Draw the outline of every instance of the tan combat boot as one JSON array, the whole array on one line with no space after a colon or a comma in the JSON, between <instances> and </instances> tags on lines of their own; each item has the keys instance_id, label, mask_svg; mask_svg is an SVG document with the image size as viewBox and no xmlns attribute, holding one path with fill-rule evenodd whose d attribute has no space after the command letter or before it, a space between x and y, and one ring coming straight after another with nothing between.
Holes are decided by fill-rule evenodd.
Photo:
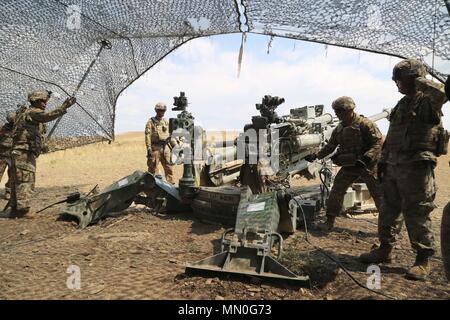
<instances>
[{"instance_id":1,"label":"tan combat boot","mask_svg":"<svg viewBox=\"0 0 450 320\"><path fill-rule=\"evenodd\" d=\"M415 261L414 265L408 270L405 276L407 279L414 280L425 280L426 278L429 274L430 270L429 261L429 257L427 256L423 256L418 254Z\"/></svg>"},{"instance_id":2,"label":"tan combat boot","mask_svg":"<svg viewBox=\"0 0 450 320\"><path fill-rule=\"evenodd\" d=\"M26 218L33 219L34 217L34 213L32 212L30 212L30 208L28 207L24 208L19 208L15 211L17 218Z\"/></svg>"},{"instance_id":3,"label":"tan combat boot","mask_svg":"<svg viewBox=\"0 0 450 320\"><path fill-rule=\"evenodd\" d=\"M361 254L359 257L359 261L363 263L376 263L391 262L392 259L391 254L393 248L391 245L382 243L379 247L372 250L368 253Z\"/></svg>"},{"instance_id":4,"label":"tan combat boot","mask_svg":"<svg viewBox=\"0 0 450 320\"><path fill-rule=\"evenodd\" d=\"M0 218L2 218L11 219L16 218L16 214L14 210L10 207L9 207L2 211L0 213Z\"/></svg>"}]
</instances>

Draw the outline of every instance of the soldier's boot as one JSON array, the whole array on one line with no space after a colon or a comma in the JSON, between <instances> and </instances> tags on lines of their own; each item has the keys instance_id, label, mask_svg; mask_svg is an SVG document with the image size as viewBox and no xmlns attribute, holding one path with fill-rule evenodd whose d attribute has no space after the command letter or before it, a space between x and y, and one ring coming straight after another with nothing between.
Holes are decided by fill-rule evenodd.
<instances>
[{"instance_id":1,"label":"soldier's boot","mask_svg":"<svg viewBox=\"0 0 450 320\"><path fill-rule=\"evenodd\" d=\"M407 279L414 280L425 280L426 278L429 274L430 270L429 261L429 257L424 255L418 254L415 261L414 265L408 270L405 276Z\"/></svg>"},{"instance_id":2,"label":"soldier's boot","mask_svg":"<svg viewBox=\"0 0 450 320\"><path fill-rule=\"evenodd\" d=\"M22 208L18 208L16 212L17 217L20 218L33 219L35 217L35 213L34 212L30 212L30 208L29 207L26 207Z\"/></svg>"},{"instance_id":3,"label":"soldier's boot","mask_svg":"<svg viewBox=\"0 0 450 320\"><path fill-rule=\"evenodd\" d=\"M16 218L16 212L10 207L9 207L4 210L0 212L0 218Z\"/></svg>"},{"instance_id":4,"label":"soldier's boot","mask_svg":"<svg viewBox=\"0 0 450 320\"><path fill-rule=\"evenodd\" d=\"M367 253L364 253L359 256L359 261L363 263L377 263L390 262L392 261L392 257L391 253L392 253L393 246L392 246L388 244L382 243L379 247L374 249Z\"/></svg>"},{"instance_id":5,"label":"soldier's boot","mask_svg":"<svg viewBox=\"0 0 450 320\"><path fill-rule=\"evenodd\" d=\"M318 228L319 230L328 232L332 230L333 229L336 217L335 216L327 215L326 217L326 221L318 226Z\"/></svg>"}]
</instances>

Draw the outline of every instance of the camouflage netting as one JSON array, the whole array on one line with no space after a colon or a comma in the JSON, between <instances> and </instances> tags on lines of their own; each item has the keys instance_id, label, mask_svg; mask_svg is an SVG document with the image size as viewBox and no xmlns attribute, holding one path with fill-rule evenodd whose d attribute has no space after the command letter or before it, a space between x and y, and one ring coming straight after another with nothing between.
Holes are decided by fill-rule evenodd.
<instances>
[{"instance_id":1,"label":"camouflage netting","mask_svg":"<svg viewBox=\"0 0 450 320\"><path fill-rule=\"evenodd\" d=\"M450 19L444 0L340 0L333 1L297 0L240 0L236 1L214 0L99 0L2 0L0 15L0 91L2 98L0 116L3 120L6 112L15 109L17 104L25 103L27 92L38 89L48 89L55 93L49 104L49 110L59 104L68 96L72 94L100 48L99 40L106 39L112 44L111 49L104 49L77 94L78 105L70 109L55 129L53 137L65 140L71 137L91 137L80 141L84 143L98 139L110 139L114 138L115 103L120 93L136 79L174 49L191 39L202 36L241 32L249 32L286 37L366 50L402 57L416 57L426 62L431 72L442 81L450 72ZM49 127L55 126L56 120Z\"/></svg>"}]
</instances>

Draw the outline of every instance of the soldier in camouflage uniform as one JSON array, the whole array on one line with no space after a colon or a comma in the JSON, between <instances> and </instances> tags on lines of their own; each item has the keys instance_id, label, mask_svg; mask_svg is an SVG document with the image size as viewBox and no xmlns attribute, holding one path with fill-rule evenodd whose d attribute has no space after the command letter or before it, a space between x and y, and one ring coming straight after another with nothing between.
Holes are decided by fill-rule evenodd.
<instances>
[{"instance_id":1,"label":"soldier in camouflage uniform","mask_svg":"<svg viewBox=\"0 0 450 320\"><path fill-rule=\"evenodd\" d=\"M393 69L393 78L399 90L404 96L393 109L389 118L390 124L386 139L383 148L378 170L384 192L384 196L378 220L378 234L380 242L380 246L370 252L361 255L360 260L365 263L390 262L392 249L396 240L394 229L394 221L403 214L412 248L417 252L415 264L407 271L406 278L420 280L426 278L429 272L429 260L435 251L434 238L431 226L430 214L436 206L434 202L436 191L434 171L438 156L445 153L446 143L448 143L448 136L441 123L442 107L446 99L442 84L426 79L426 70L422 62L412 59L400 61Z\"/></svg>"},{"instance_id":2,"label":"soldier in camouflage uniform","mask_svg":"<svg viewBox=\"0 0 450 320\"><path fill-rule=\"evenodd\" d=\"M159 162L162 164L165 174L166 180L171 183L174 183L173 176L173 169L167 160L170 156L169 148L163 148L166 141L169 137L169 122L163 117L167 108L165 104L160 102L155 105L156 116L149 119L146 125L145 132L145 139L147 150L147 159L148 171L154 175Z\"/></svg>"},{"instance_id":3,"label":"soldier in camouflage uniform","mask_svg":"<svg viewBox=\"0 0 450 320\"><path fill-rule=\"evenodd\" d=\"M3 175L7 168L9 168L11 150L12 146L12 133L15 117L15 112L8 112L7 117L6 116L7 121L0 129L0 180L2 179ZM5 199L9 199L10 193L10 180L8 176L8 180L5 186Z\"/></svg>"},{"instance_id":4,"label":"soldier in camouflage uniform","mask_svg":"<svg viewBox=\"0 0 450 320\"><path fill-rule=\"evenodd\" d=\"M25 216L30 211L30 199L34 190L36 166L36 159L41 154L44 144L46 129L46 122L52 121L65 114L68 108L76 102L75 98L68 98L60 107L48 112L45 111L51 92L45 91L36 91L29 94L28 98L30 106L17 114L13 130L13 145L11 155L15 171L14 184L11 188L12 192L10 204L7 209L0 214L0 218L12 218Z\"/></svg>"},{"instance_id":5,"label":"soldier in camouflage uniform","mask_svg":"<svg viewBox=\"0 0 450 320\"><path fill-rule=\"evenodd\" d=\"M382 194L380 185L376 177L376 172L375 168L381 152L382 140L382 136L376 124L363 116L354 112L355 104L352 98L343 96L337 99L331 104L337 116L341 122L333 131L329 141L318 153L306 157L306 160L313 161L317 158L322 159L338 149L331 159L337 165L342 167L339 171L335 178L333 186L328 199L326 213L327 219L324 225L319 226L327 232L333 228L336 216L341 213L344 197L347 190L357 179L361 179L367 186L377 208L380 206Z\"/></svg>"}]
</instances>

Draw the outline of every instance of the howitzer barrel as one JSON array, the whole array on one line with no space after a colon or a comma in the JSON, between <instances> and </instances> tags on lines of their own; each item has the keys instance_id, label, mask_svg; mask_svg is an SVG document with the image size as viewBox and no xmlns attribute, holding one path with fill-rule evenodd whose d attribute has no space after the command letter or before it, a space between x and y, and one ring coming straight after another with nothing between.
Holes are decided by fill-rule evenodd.
<instances>
[{"instance_id":1,"label":"howitzer barrel","mask_svg":"<svg viewBox=\"0 0 450 320\"><path fill-rule=\"evenodd\" d=\"M325 124L333 122L333 117L331 114L327 113L323 115L318 117L308 119L307 122L310 123L320 123Z\"/></svg>"},{"instance_id":2,"label":"howitzer barrel","mask_svg":"<svg viewBox=\"0 0 450 320\"><path fill-rule=\"evenodd\" d=\"M205 153L205 162L208 164L215 164L227 162L232 161L236 159L236 149L235 145L230 147L224 148L206 148Z\"/></svg>"},{"instance_id":3,"label":"howitzer barrel","mask_svg":"<svg viewBox=\"0 0 450 320\"><path fill-rule=\"evenodd\" d=\"M296 140L299 148L303 149L304 148L316 146L320 146L322 142L321 143L322 138L320 134L303 134L305 135L300 135L296 136Z\"/></svg>"},{"instance_id":4,"label":"howitzer barrel","mask_svg":"<svg viewBox=\"0 0 450 320\"><path fill-rule=\"evenodd\" d=\"M376 114L369 117L367 118L370 120L374 122L375 122L382 119L387 118L389 117L390 113L390 109L385 109L380 113Z\"/></svg>"}]
</instances>

